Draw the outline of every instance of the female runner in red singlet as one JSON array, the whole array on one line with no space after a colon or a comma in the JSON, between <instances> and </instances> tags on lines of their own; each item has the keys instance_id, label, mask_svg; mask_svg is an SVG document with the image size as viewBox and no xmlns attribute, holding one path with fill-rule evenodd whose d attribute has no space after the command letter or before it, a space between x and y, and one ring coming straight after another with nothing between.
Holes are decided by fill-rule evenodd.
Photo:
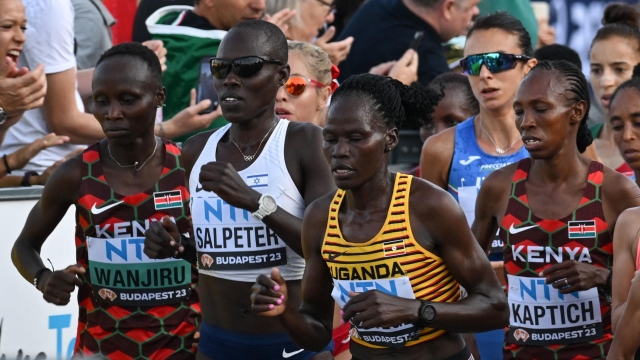
<instances>
[{"instance_id":1,"label":"female runner in red singlet","mask_svg":"<svg viewBox=\"0 0 640 360\"><path fill-rule=\"evenodd\" d=\"M542 62L525 77L517 92L514 107L524 143L531 157L494 172L485 181L479 195L473 231L481 244L490 241L498 226L505 245L504 256L510 314L510 325L505 335L504 359L550 359L565 360L580 358L605 359L611 340L610 279L613 256L612 233L619 214L626 209L640 204L640 191L630 179L579 153L593 141L586 125L589 106L589 94L587 82L580 69L565 61Z\"/></svg>"}]
</instances>

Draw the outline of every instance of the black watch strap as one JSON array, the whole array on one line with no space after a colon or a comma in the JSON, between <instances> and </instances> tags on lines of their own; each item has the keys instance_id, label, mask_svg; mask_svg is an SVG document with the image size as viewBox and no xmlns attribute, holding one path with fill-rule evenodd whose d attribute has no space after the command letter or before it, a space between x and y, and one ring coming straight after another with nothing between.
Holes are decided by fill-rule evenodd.
<instances>
[{"instance_id":1,"label":"black watch strap","mask_svg":"<svg viewBox=\"0 0 640 360\"><path fill-rule=\"evenodd\" d=\"M426 328L435 321L436 314L436 310L434 306L429 302L421 300L421 305L418 311L418 322L415 324L420 328Z\"/></svg>"}]
</instances>

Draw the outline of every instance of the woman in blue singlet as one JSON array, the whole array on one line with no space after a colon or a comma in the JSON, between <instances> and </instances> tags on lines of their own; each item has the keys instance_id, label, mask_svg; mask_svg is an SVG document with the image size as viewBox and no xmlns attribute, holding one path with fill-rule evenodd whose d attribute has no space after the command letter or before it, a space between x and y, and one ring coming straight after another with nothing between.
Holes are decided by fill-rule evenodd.
<instances>
[{"instance_id":1,"label":"woman in blue singlet","mask_svg":"<svg viewBox=\"0 0 640 360\"><path fill-rule=\"evenodd\" d=\"M530 36L519 20L505 13L496 13L478 18L468 34L461 63L464 73L468 75L474 94L480 105L480 113L473 118L428 139L423 146L421 161L421 176L448 191L458 200L471 226L475 217L475 203L482 181L491 172L528 156L521 140L519 131L515 125L515 114L512 106L516 91L522 79L537 62L532 56L532 49ZM476 335L481 358L493 359L500 358L503 338L502 330ZM502 245L497 236L491 247L495 249L489 259L499 261L493 264L500 281L504 281L502 274Z\"/></svg>"}]
</instances>

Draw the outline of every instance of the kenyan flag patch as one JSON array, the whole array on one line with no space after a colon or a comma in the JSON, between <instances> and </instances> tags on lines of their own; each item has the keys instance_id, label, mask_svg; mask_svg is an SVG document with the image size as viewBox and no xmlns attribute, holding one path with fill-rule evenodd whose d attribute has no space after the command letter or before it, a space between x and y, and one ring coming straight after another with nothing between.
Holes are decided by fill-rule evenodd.
<instances>
[{"instance_id":1,"label":"kenyan flag patch","mask_svg":"<svg viewBox=\"0 0 640 360\"><path fill-rule=\"evenodd\" d=\"M179 208L183 206L181 192L180 190L172 190L174 191L154 192L153 194L155 206L155 210L160 210L172 208Z\"/></svg>"},{"instance_id":2,"label":"kenyan flag patch","mask_svg":"<svg viewBox=\"0 0 640 360\"><path fill-rule=\"evenodd\" d=\"M568 236L570 239L581 238L596 238L596 227L595 220L588 220L584 221L568 221Z\"/></svg>"}]
</instances>

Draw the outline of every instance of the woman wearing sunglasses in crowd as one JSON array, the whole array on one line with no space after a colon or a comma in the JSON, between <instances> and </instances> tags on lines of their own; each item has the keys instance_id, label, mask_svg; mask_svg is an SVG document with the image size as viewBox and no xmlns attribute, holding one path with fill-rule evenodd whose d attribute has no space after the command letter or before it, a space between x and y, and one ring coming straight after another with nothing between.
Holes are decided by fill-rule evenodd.
<instances>
[{"instance_id":1,"label":"woman wearing sunglasses in crowd","mask_svg":"<svg viewBox=\"0 0 640 360\"><path fill-rule=\"evenodd\" d=\"M592 43L590 53L590 82L595 95L596 102L602 109L606 119L607 118L611 96L618 86L631 78L634 65L640 62L640 33L638 29L640 14L634 6L622 4L610 4L605 10L602 21L605 26L599 29ZM608 166L630 177L634 178L634 172L624 160L617 148L610 122L607 122L593 126L591 130L595 139L594 143L599 157L604 165Z\"/></svg>"},{"instance_id":2,"label":"woman wearing sunglasses in crowd","mask_svg":"<svg viewBox=\"0 0 640 360\"><path fill-rule=\"evenodd\" d=\"M537 62L532 57L531 38L520 21L505 13L500 12L478 18L468 34L461 63L462 69L468 76L473 92L479 103L480 110L477 115L453 128L431 137L424 144L421 157L421 176L451 193L464 210L469 225L473 222L475 215L475 204L478 192L484 178L493 171L528 156L520 137L520 133L515 124L515 114L512 106L516 91L522 79ZM495 359L499 357L503 336L502 331L495 331L476 335L478 348L483 358ZM502 243L497 239L489 245L490 257L501 281L502 263Z\"/></svg>"},{"instance_id":3,"label":"woman wearing sunglasses in crowd","mask_svg":"<svg viewBox=\"0 0 640 360\"><path fill-rule=\"evenodd\" d=\"M337 86L337 83L333 82L333 78L337 77L337 68L331 64L326 52L318 47L308 43L291 41L288 43L289 55L288 63L291 69L291 74L285 85L279 89L276 99L276 114L281 118L301 122L310 122L323 127L324 123L325 110L330 95Z\"/></svg>"},{"instance_id":4,"label":"woman wearing sunglasses in crowd","mask_svg":"<svg viewBox=\"0 0 640 360\"><path fill-rule=\"evenodd\" d=\"M266 4L265 15L264 19L273 23L280 27L285 34L288 40L298 41L312 43L327 52L332 63L337 65L347 57L353 42L353 37L349 37L339 42L328 42L337 34L334 26L327 27L327 24L331 24L334 20L334 0L268 0ZM316 38L323 27L325 30L321 37Z\"/></svg>"},{"instance_id":5,"label":"woman wearing sunglasses in crowd","mask_svg":"<svg viewBox=\"0 0 640 360\"><path fill-rule=\"evenodd\" d=\"M611 312L611 267L613 263L613 230L622 211L640 204L640 190L629 178L580 153L593 141L586 123L590 102L588 84L580 69L566 61L545 61L536 66L524 79L517 92L514 104L517 126L521 129L524 145L531 157L497 170L487 177L478 196L476 218L472 229L482 247L493 241L497 228L504 245L504 258L511 315L509 328L505 334L504 359L604 359L612 341Z\"/></svg>"}]
</instances>

